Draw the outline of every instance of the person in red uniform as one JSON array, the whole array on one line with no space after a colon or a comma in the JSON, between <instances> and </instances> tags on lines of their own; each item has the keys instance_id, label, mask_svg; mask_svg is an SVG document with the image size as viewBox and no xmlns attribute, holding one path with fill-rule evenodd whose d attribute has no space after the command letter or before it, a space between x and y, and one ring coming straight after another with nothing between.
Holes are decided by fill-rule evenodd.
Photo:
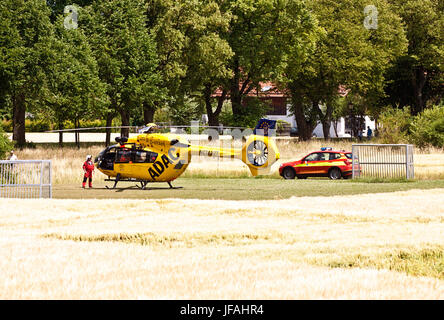
<instances>
[{"instance_id":1,"label":"person in red uniform","mask_svg":"<svg viewBox=\"0 0 444 320\"><path fill-rule=\"evenodd\" d=\"M94 169L94 165L91 159L92 159L92 156L91 155L87 155L86 160L83 165L84 175L83 184L82 182L82 187L85 188L86 182L88 178L89 180L89 188L92 188L92 176Z\"/></svg>"}]
</instances>

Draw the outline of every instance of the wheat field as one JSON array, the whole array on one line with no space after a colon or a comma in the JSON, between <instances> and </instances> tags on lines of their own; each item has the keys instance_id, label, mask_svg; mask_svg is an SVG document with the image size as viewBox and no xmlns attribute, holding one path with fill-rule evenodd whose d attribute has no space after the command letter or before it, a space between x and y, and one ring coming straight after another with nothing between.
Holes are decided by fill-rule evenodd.
<instances>
[{"instance_id":1,"label":"wheat field","mask_svg":"<svg viewBox=\"0 0 444 320\"><path fill-rule=\"evenodd\" d=\"M0 232L0 262L0 299L434 299L444 299L444 188L324 197L294 197L284 200L238 201L183 199L110 199L97 199L29 200L1 199ZM97 155L103 147L94 146L86 148L42 148L17 150L18 159L52 159L54 184L79 184L83 176L82 167L86 154ZM246 166L240 161L193 158L183 178L207 177L250 177ZM425 180L444 179L444 152L435 149L415 150L415 178ZM298 158L325 145L323 141L300 143L277 141L281 156L279 163ZM327 144L337 149L351 150L351 143ZM278 163L273 169L271 176L277 178ZM98 172L94 181L106 178Z\"/></svg>"},{"instance_id":2,"label":"wheat field","mask_svg":"<svg viewBox=\"0 0 444 320\"><path fill-rule=\"evenodd\" d=\"M94 158L105 147L94 146L92 147L84 147L79 149L71 147L61 148L49 148L39 147L32 149L17 150L16 153L19 159L45 159L52 160L54 183L56 184L77 183L82 180L83 174L82 165L87 154L91 154ZM250 173L245 164L238 160L200 157L193 157L189 166L182 177L186 178L199 177L251 177ZM277 145L281 155L281 159L274 164L269 177L279 178L278 169L280 163L296 160L301 158L311 151L319 150L321 147L330 146L338 150L347 150L351 151L352 142L342 141L334 141L325 142L322 140L317 140L306 142L295 142L295 140L277 140ZM431 148L426 150L414 149L415 179L421 180L444 179L444 150ZM106 177L98 172L95 177L96 181L103 181ZM216 142L211 145L225 147L224 141L221 145ZM205 141L199 142L204 145L210 144Z\"/></svg>"},{"instance_id":3,"label":"wheat field","mask_svg":"<svg viewBox=\"0 0 444 320\"><path fill-rule=\"evenodd\" d=\"M0 200L3 213L0 217L0 265L0 299L444 299L444 189L427 190L414 190L393 193L327 197L301 197L284 200L258 201L181 200L177 199L151 200L24 200L4 199Z\"/></svg>"}]
</instances>

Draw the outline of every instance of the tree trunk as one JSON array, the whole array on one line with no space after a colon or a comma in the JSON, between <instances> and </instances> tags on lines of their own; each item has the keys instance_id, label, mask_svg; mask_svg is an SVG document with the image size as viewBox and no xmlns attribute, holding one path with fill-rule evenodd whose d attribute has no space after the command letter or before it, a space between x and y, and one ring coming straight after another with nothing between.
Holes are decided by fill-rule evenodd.
<instances>
[{"instance_id":1,"label":"tree trunk","mask_svg":"<svg viewBox=\"0 0 444 320\"><path fill-rule=\"evenodd\" d=\"M112 112L108 112L106 116L106 139L105 144L107 148L110 144L111 136L111 131L112 121L114 117L114 115Z\"/></svg>"},{"instance_id":2,"label":"tree trunk","mask_svg":"<svg viewBox=\"0 0 444 320\"><path fill-rule=\"evenodd\" d=\"M331 104L327 103L326 107L326 111L325 115L322 114L322 110L319 108L320 115L323 131L324 139L327 140L330 138L330 130L332 119L333 107L332 109Z\"/></svg>"},{"instance_id":3,"label":"tree trunk","mask_svg":"<svg viewBox=\"0 0 444 320\"><path fill-rule=\"evenodd\" d=\"M122 124L123 127L127 127L130 126L130 117L129 112L125 110L121 110L120 112ZM121 128L121 136L124 137L129 137L129 128Z\"/></svg>"},{"instance_id":4,"label":"tree trunk","mask_svg":"<svg viewBox=\"0 0 444 320\"><path fill-rule=\"evenodd\" d=\"M338 137L338 129L337 131L338 123L338 119L334 119L336 120L333 120L333 126L336 137Z\"/></svg>"},{"instance_id":5,"label":"tree trunk","mask_svg":"<svg viewBox=\"0 0 444 320\"><path fill-rule=\"evenodd\" d=\"M322 123L322 127L323 131L324 139L327 140L330 138L330 132L331 122L329 120L325 120L320 123Z\"/></svg>"},{"instance_id":6,"label":"tree trunk","mask_svg":"<svg viewBox=\"0 0 444 320\"><path fill-rule=\"evenodd\" d=\"M155 107L145 102L144 101L143 106L144 124L152 123L154 120Z\"/></svg>"},{"instance_id":7,"label":"tree trunk","mask_svg":"<svg viewBox=\"0 0 444 320\"><path fill-rule=\"evenodd\" d=\"M415 99L415 103L414 107L412 111L413 115L416 115L424 110L425 104L425 100L423 96L423 89L425 85L427 78L427 73L422 66L420 66L414 71L414 75L412 79L412 83L414 90Z\"/></svg>"},{"instance_id":8,"label":"tree trunk","mask_svg":"<svg viewBox=\"0 0 444 320\"><path fill-rule=\"evenodd\" d=\"M19 94L19 95L15 96L13 100L13 138L17 143L17 144L21 149L26 144L25 133L25 114L26 112L25 99L23 95Z\"/></svg>"},{"instance_id":9,"label":"tree trunk","mask_svg":"<svg viewBox=\"0 0 444 320\"><path fill-rule=\"evenodd\" d=\"M212 101L211 100L212 90L211 85L206 85L204 93L204 97L209 126L213 126L215 127L219 126L219 116L222 110L222 107L224 102L226 98L226 94L227 94L226 90L223 90L221 95L218 99L218 104L215 111L213 111Z\"/></svg>"},{"instance_id":10,"label":"tree trunk","mask_svg":"<svg viewBox=\"0 0 444 320\"><path fill-rule=\"evenodd\" d=\"M244 112L242 104L242 98L240 94L238 88L237 91L234 87L236 86L232 86L230 94L230 98L232 106L232 112L234 116L242 115L245 113Z\"/></svg>"},{"instance_id":11,"label":"tree trunk","mask_svg":"<svg viewBox=\"0 0 444 320\"><path fill-rule=\"evenodd\" d=\"M61 131L59 131L59 145L62 149L63 147L63 132ZM62 120L59 120L58 127L59 130L63 130L64 129L64 125Z\"/></svg>"},{"instance_id":12,"label":"tree trunk","mask_svg":"<svg viewBox=\"0 0 444 320\"><path fill-rule=\"evenodd\" d=\"M237 58L235 58L233 71L234 69L234 76L232 80L231 81L230 94L230 98L232 106L232 110L233 116L241 115L245 113L244 112L242 104L242 97L239 86L240 80L240 73L239 62Z\"/></svg>"},{"instance_id":13,"label":"tree trunk","mask_svg":"<svg viewBox=\"0 0 444 320\"><path fill-rule=\"evenodd\" d=\"M319 106L319 102L314 100L313 104L313 108L317 111L319 118L321 121L324 139L327 140L330 138L330 128L331 126L333 109L329 103L326 104L326 110L325 114L324 114Z\"/></svg>"},{"instance_id":14,"label":"tree trunk","mask_svg":"<svg viewBox=\"0 0 444 320\"><path fill-rule=\"evenodd\" d=\"M80 142L79 131L76 130L75 133L75 143L78 149L80 149ZM75 129L78 129L80 126L80 121L79 119L75 119L74 123L75 125Z\"/></svg>"},{"instance_id":15,"label":"tree trunk","mask_svg":"<svg viewBox=\"0 0 444 320\"><path fill-rule=\"evenodd\" d=\"M312 119L307 120L304 114L304 107L302 101L302 97L292 90L292 100L293 110L295 118L297 124L299 139L303 141L311 140L313 131L315 126L313 123Z\"/></svg>"}]
</instances>

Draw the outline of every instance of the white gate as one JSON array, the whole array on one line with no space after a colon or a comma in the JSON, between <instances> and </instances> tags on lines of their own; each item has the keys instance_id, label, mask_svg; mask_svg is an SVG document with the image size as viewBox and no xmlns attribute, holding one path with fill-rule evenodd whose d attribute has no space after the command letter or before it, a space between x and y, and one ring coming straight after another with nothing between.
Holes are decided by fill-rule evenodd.
<instances>
[{"instance_id":1,"label":"white gate","mask_svg":"<svg viewBox=\"0 0 444 320\"><path fill-rule=\"evenodd\" d=\"M5 198L52 198L52 179L51 160L16 160L14 161L0 161L0 197Z\"/></svg>"},{"instance_id":2,"label":"white gate","mask_svg":"<svg viewBox=\"0 0 444 320\"><path fill-rule=\"evenodd\" d=\"M352 174L353 178L360 177L393 178L397 178L414 179L413 145L405 144L356 144L352 146Z\"/></svg>"}]
</instances>

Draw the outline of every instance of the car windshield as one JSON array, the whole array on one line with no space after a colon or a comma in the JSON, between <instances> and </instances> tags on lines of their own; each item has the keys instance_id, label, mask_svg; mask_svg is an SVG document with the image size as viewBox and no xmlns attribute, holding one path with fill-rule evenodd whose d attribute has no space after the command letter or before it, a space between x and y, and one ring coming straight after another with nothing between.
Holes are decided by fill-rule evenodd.
<instances>
[{"instance_id":1,"label":"car windshield","mask_svg":"<svg viewBox=\"0 0 444 320\"><path fill-rule=\"evenodd\" d=\"M323 153L319 152L317 153L313 153L309 155L304 158L304 161L320 161L329 160L330 153Z\"/></svg>"}]
</instances>

